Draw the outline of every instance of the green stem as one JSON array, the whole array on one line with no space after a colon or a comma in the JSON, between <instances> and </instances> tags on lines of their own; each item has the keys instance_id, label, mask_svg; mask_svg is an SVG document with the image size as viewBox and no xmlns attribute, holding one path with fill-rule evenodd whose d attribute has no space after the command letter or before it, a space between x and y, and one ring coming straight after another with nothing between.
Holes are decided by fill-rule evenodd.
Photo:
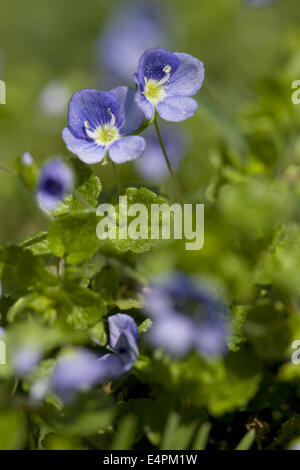
<instances>
[{"instance_id":1,"label":"green stem","mask_svg":"<svg viewBox=\"0 0 300 470\"><path fill-rule=\"evenodd\" d=\"M114 176L118 190L119 194L121 191L121 187L120 180L117 168L115 163L111 160L113 171Z\"/></svg>"},{"instance_id":2,"label":"green stem","mask_svg":"<svg viewBox=\"0 0 300 470\"><path fill-rule=\"evenodd\" d=\"M155 118L154 123L156 131L162 151L172 179L174 184L177 195L179 200L182 205L184 204L183 200L183 196L178 182L175 174L173 170L168 156L166 150L165 146L163 142L159 127L158 125L157 118Z\"/></svg>"},{"instance_id":3,"label":"green stem","mask_svg":"<svg viewBox=\"0 0 300 470\"><path fill-rule=\"evenodd\" d=\"M16 172L13 170L9 168L5 167L1 165L0 166L0 170L3 171L4 171L12 175L16 176Z\"/></svg>"}]
</instances>

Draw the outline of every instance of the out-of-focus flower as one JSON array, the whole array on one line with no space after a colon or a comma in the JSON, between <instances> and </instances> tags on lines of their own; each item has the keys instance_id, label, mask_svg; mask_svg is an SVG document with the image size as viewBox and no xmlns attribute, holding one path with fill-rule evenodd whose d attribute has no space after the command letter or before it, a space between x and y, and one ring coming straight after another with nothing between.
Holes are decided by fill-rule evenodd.
<instances>
[{"instance_id":1,"label":"out-of-focus flower","mask_svg":"<svg viewBox=\"0 0 300 470\"><path fill-rule=\"evenodd\" d=\"M50 382L50 389L56 393L57 395L66 400L72 398L75 392L80 391L87 390L105 379L107 375L106 367L100 366L97 360L97 356L93 353L84 349L76 349L78 350L71 351L60 357L54 370Z\"/></svg>"},{"instance_id":2,"label":"out-of-focus flower","mask_svg":"<svg viewBox=\"0 0 300 470\"><path fill-rule=\"evenodd\" d=\"M34 346L28 345L24 345L20 347L13 351L12 356L12 361L14 368L16 372L19 376L23 377L27 375L36 367L40 360L41 356L41 349Z\"/></svg>"},{"instance_id":3,"label":"out-of-focus flower","mask_svg":"<svg viewBox=\"0 0 300 470\"><path fill-rule=\"evenodd\" d=\"M29 152L24 152L21 157L21 164L24 165L29 166L33 164L34 160L32 156Z\"/></svg>"},{"instance_id":4,"label":"out-of-focus flower","mask_svg":"<svg viewBox=\"0 0 300 470\"><path fill-rule=\"evenodd\" d=\"M110 345L112 352L99 358L96 354L84 349L75 350L63 356L59 359L49 382L48 387L64 400L71 400L77 391L82 391L90 389L98 383L102 383L113 378L119 377L129 371L136 360L139 353L138 346L138 329L134 320L126 314L117 314L109 317ZM47 388L43 382L32 392L34 397L40 397L42 390L44 393Z\"/></svg>"},{"instance_id":5,"label":"out-of-focus flower","mask_svg":"<svg viewBox=\"0 0 300 470\"><path fill-rule=\"evenodd\" d=\"M135 165L140 175L146 180L152 182L159 182L168 176L168 168L166 163L155 131L152 126L145 131L143 135L146 141L146 149L142 158L136 161ZM181 159L183 158L187 148L187 141L185 133L180 129L175 130L162 125L161 130L162 138L173 169L177 170Z\"/></svg>"},{"instance_id":6,"label":"out-of-focus flower","mask_svg":"<svg viewBox=\"0 0 300 470\"><path fill-rule=\"evenodd\" d=\"M220 355L226 351L226 341L228 334L228 314L224 305L210 293L201 289L185 274L177 273L159 281L151 285L146 296L147 307L146 312L154 322L148 334L148 340L155 347L159 347L175 357L182 357L192 350L196 350L201 355Z\"/></svg>"},{"instance_id":7,"label":"out-of-focus flower","mask_svg":"<svg viewBox=\"0 0 300 470\"><path fill-rule=\"evenodd\" d=\"M54 82L48 83L42 91L39 97L39 107L44 114L55 117L64 114L71 92L69 88L65 85L59 82Z\"/></svg>"},{"instance_id":8,"label":"out-of-focus flower","mask_svg":"<svg viewBox=\"0 0 300 470\"><path fill-rule=\"evenodd\" d=\"M59 159L54 159L44 165L40 174L36 196L37 201L41 208L50 211L55 209L63 201L64 197L71 193L74 187L74 175L71 169Z\"/></svg>"},{"instance_id":9,"label":"out-of-focus flower","mask_svg":"<svg viewBox=\"0 0 300 470\"><path fill-rule=\"evenodd\" d=\"M126 83L131 80L133 75L136 70L139 59L145 50L160 46L165 46L167 42L163 27L161 20L161 15L157 14L156 2L149 2L138 0L134 4L119 11L117 17L111 21L101 34L99 41L99 51L101 71L105 71L110 80L114 80L116 83L122 81Z\"/></svg>"},{"instance_id":10,"label":"out-of-focus flower","mask_svg":"<svg viewBox=\"0 0 300 470\"><path fill-rule=\"evenodd\" d=\"M112 161L118 164L139 158L143 153L145 149L145 140L139 136L131 136L125 135L136 131L141 125L143 121L143 114L135 102L135 92L131 89L127 87L119 87L108 92L105 92L91 89L85 89L75 93L72 97L69 104L69 115L68 113L69 126L63 129L63 137L68 149L86 163L93 164L101 162L108 153Z\"/></svg>"},{"instance_id":11,"label":"out-of-focus flower","mask_svg":"<svg viewBox=\"0 0 300 470\"><path fill-rule=\"evenodd\" d=\"M186 53L174 53L160 48L146 51L140 59L138 67L138 72L135 76L136 83L138 88L136 99L148 120L152 118L153 114L156 109L161 118L167 121L178 122L182 121L192 116L198 108L197 102L190 97L196 94L202 86L204 79L204 66L201 61Z\"/></svg>"},{"instance_id":12,"label":"out-of-focus flower","mask_svg":"<svg viewBox=\"0 0 300 470\"><path fill-rule=\"evenodd\" d=\"M110 346L113 352L104 356L97 361L100 363L105 363L107 367L108 378L117 377L129 371L138 357L139 352L138 347L138 329L134 320L129 316L125 314L117 314L109 317L110 342Z\"/></svg>"}]
</instances>

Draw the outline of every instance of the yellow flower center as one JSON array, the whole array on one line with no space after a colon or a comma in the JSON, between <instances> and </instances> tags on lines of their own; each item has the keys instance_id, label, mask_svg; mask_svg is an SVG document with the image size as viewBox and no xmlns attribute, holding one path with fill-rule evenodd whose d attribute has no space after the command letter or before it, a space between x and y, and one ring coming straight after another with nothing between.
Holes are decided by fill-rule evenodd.
<instances>
[{"instance_id":1,"label":"yellow flower center","mask_svg":"<svg viewBox=\"0 0 300 470\"><path fill-rule=\"evenodd\" d=\"M117 128L113 127L109 124L104 124L106 125L100 126L95 129L93 139L94 137L95 142L100 145L106 145L111 143L119 138L119 133Z\"/></svg>"},{"instance_id":2,"label":"yellow flower center","mask_svg":"<svg viewBox=\"0 0 300 470\"><path fill-rule=\"evenodd\" d=\"M161 101L165 96L164 85L159 81L152 79L148 80L150 81L145 80L145 89L144 94L148 100L155 104Z\"/></svg>"}]
</instances>

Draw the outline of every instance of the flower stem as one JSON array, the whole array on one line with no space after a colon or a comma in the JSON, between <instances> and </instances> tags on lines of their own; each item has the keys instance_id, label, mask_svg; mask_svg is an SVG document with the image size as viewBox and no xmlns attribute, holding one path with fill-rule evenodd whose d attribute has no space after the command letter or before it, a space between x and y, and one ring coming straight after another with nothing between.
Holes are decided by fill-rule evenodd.
<instances>
[{"instance_id":1,"label":"flower stem","mask_svg":"<svg viewBox=\"0 0 300 470\"><path fill-rule=\"evenodd\" d=\"M119 194L121 191L121 187L120 180L117 168L115 163L111 160L113 171L114 176L118 190Z\"/></svg>"},{"instance_id":2,"label":"flower stem","mask_svg":"<svg viewBox=\"0 0 300 470\"><path fill-rule=\"evenodd\" d=\"M3 171L4 171L12 175L16 176L16 172L13 170L9 168L5 167L1 165L0 166L0 170Z\"/></svg>"},{"instance_id":3,"label":"flower stem","mask_svg":"<svg viewBox=\"0 0 300 470\"><path fill-rule=\"evenodd\" d=\"M172 179L174 184L177 195L179 200L182 205L184 205L182 192L178 182L175 174L173 170L168 156L166 150L165 146L163 142L159 127L158 125L157 118L155 118L154 123L156 131L162 151Z\"/></svg>"}]
</instances>

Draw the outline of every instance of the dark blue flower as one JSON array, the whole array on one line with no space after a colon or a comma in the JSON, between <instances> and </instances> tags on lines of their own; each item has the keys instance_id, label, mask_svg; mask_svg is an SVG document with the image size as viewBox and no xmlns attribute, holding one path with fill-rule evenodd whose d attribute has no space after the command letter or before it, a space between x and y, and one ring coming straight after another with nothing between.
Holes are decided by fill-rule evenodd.
<instances>
[{"instance_id":1,"label":"dark blue flower","mask_svg":"<svg viewBox=\"0 0 300 470\"><path fill-rule=\"evenodd\" d=\"M147 307L146 311L154 323L148 333L149 342L154 346L162 348L171 355L178 357L184 356L192 350L196 350L201 355L218 355L224 353L226 349L226 341L228 333L228 313L223 304L211 294L205 290L199 289L190 278L183 274L176 273L168 278L155 283L150 287L146 297Z\"/></svg>"},{"instance_id":2,"label":"dark blue flower","mask_svg":"<svg viewBox=\"0 0 300 470\"><path fill-rule=\"evenodd\" d=\"M196 111L198 106L196 101L190 97L196 94L202 86L204 79L204 66L201 61L186 53L174 53L161 48L146 51L139 61L138 72L135 76L136 83L138 88L136 99L147 119L151 119L155 109L156 109L161 118L167 121L180 122L192 116Z\"/></svg>"},{"instance_id":3,"label":"dark blue flower","mask_svg":"<svg viewBox=\"0 0 300 470\"><path fill-rule=\"evenodd\" d=\"M153 182L159 182L169 175L168 168L163 155L161 147L154 128L151 126L143 134L146 141L146 149L144 153L143 158L136 161L135 166L142 177L147 180ZM180 129L176 129L164 126L162 126L161 131L164 143L172 165L173 170L177 170L181 159L183 158L187 148L187 141L185 133Z\"/></svg>"},{"instance_id":4,"label":"dark blue flower","mask_svg":"<svg viewBox=\"0 0 300 470\"><path fill-rule=\"evenodd\" d=\"M122 82L127 83L131 80L133 75L136 70L139 59L145 50L156 47L159 45L166 45L166 36L163 30L162 19L162 9L160 4L159 6L152 0L151 2L138 0L128 7L127 2L115 18L112 19L101 33L99 42L100 69L103 80L103 72L107 73L110 83L114 82L118 83ZM159 11L159 16L156 12Z\"/></svg>"},{"instance_id":5,"label":"dark blue flower","mask_svg":"<svg viewBox=\"0 0 300 470\"><path fill-rule=\"evenodd\" d=\"M119 87L108 92L101 91L90 89L85 89L75 93L70 100L68 118L69 122L69 126L63 129L63 137L68 149L86 163L93 164L101 162L108 153L112 161L118 164L139 158L143 153L145 149L145 141L142 137L126 135L138 130L143 120L143 114L135 102L135 92L131 89L127 87Z\"/></svg>"},{"instance_id":6,"label":"dark blue flower","mask_svg":"<svg viewBox=\"0 0 300 470\"><path fill-rule=\"evenodd\" d=\"M137 358L139 353L138 346L138 329L134 320L129 316L125 314L116 314L108 318L109 323L110 337L110 346L113 352L104 356L98 360L100 363L104 361L107 367L108 378L116 377L122 375L130 370Z\"/></svg>"},{"instance_id":7,"label":"dark blue flower","mask_svg":"<svg viewBox=\"0 0 300 470\"><path fill-rule=\"evenodd\" d=\"M72 192L74 185L74 175L71 169L59 159L55 159L44 165L41 171L36 195L37 201L41 208L50 211L56 209L59 204L63 201L64 197Z\"/></svg>"}]
</instances>

